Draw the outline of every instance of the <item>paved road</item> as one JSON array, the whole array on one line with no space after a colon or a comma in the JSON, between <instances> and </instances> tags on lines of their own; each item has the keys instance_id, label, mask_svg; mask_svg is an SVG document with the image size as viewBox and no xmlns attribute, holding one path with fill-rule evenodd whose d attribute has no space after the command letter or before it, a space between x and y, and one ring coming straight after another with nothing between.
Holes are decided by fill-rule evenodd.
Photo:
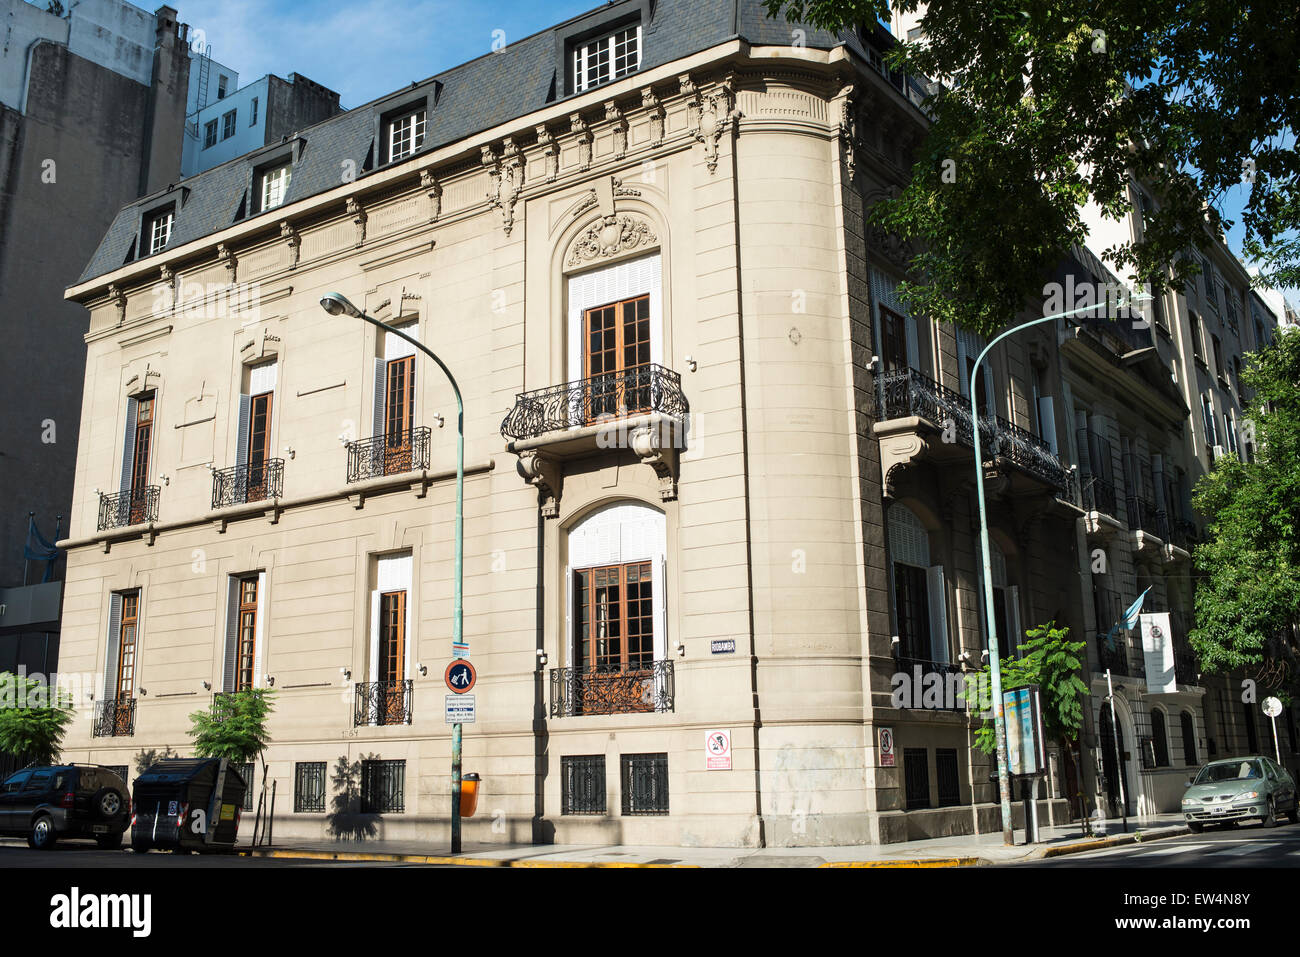
<instances>
[{"instance_id":1,"label":"paved road","mask_svg":"<svg viewBox=\"0 0 1300 957\"><path fill-rule=\"evenodd\" d=\"M389 862L345 862L267 858L251 858L235 855L218 854L208 855L180 855L163 852L154 852L138 855L127 850L111 851L98 849L93 843L62 842L50 851L41 852L30 849L22 842L0 841L0 871L24 868L209 868L214 867L235 868L336 867L343 865L375 867L428 866Z\"/></svg>"},{"instance_id":2,"label":"paved road","mask_svg":"<svg viewBox=\"0 0 1300 957\"><path fill-rule=\"evenodd\" d=\"M1288 867L1300 869L1300 825L1283 825L1270 829L1258 824L1205 830L1201 833L1153 842L1016 864L1011 866L1055 867L1168 868L1191 867L1232 868Z\"/></svg>"}]
</instances>

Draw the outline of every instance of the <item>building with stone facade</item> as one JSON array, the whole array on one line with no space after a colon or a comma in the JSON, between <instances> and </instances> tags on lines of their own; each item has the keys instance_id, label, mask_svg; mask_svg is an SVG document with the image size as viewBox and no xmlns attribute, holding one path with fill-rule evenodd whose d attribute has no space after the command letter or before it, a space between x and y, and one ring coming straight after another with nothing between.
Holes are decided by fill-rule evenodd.
<instances>
[{"instance_id":1,"label":"building with stone facade","mask_svg":"<svg viewBox=\"0 0 1300 957\"><path fill-rule=\"evenodd\" d=\"M1109 333L1040 325L999 345L974 376L981 339L910 315L896 295L908 251L865 219L870 206L903 183L924 130L920 84L883 67L884 31L834 37L765 18L757 2L621 0L230 161L123 209L67 298L88 309L87 363L63 624L65 668L97 676L68 737L65 756L133 770L142 751L188 748L189 715L244 687L275 689L267 774L277 785L276 836L445 840L451 762L443 674L450 661L457 412L448 381L403 339L319 307L332 290L433 348L457 378L465 403L465 644L477 672L475 723L465 725L465 767L484 779L467 840L756 846L882 842L998 828L990 762L971 747L977 719L945 691L980 666L985 642L972 429L983 436L998 629L1009 655L1026 629L1052 620L1082 635L1097 626L1081 550L1092 534L1071 437ZM1124 368L1135 394L1162 404L1140 430L1147 462L1171 449L1181 397L1140 361ZM1087 768L1055 753L1042 815L1063 821Z\"/></svg>"}]
</instances>

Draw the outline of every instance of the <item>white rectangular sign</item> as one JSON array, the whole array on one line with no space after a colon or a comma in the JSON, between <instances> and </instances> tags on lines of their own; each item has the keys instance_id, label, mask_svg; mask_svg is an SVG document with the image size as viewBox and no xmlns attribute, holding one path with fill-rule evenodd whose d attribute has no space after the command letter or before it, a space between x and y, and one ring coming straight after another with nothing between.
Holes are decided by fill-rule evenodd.
<instances>
[{"instance_id":1,"label":"white rectangular sign","mask_svg":"<svg viewBox=\"0 0 1300 957\"><path fill-rule=\"evenodd\" d=\"M1148 693L1157 694L1175 693L1177 689L1174 662L1174 653L1169 612L1140 614L1140 624Z\"/></svg>"},{"instance_id":2,"label":"white rectangular sign","mask_svg":"<svg viewBox=\"0 0 1300 957\"><path fill-rule=\"evenodd\" d=\"M476 710L474 694L447 694L445 698L445 723L450 725L459 724L475 723Z\"/></svg>"}]
</instances>

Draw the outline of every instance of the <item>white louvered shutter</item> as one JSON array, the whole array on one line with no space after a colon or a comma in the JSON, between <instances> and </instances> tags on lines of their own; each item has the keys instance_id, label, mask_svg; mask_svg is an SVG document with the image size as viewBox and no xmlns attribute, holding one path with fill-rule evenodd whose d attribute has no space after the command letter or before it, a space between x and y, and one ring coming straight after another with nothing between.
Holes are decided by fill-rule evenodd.
<instances>
[{"instance_id":1,"label":"white louvered shutter","mask_svg":"<svg viewBox=\"0 0 1300 957\"><path fill-rule=\"evenodd\" d=\"M1054 413L1054 401L1052 396L1040 396L1037 401L1037 408L1039 419L1041 435L1054 455L1059 454Z\"/></svg>"},{"instance_id":2,"label":"white louvered shutter","mask_svg":"<svg viewBox=\"0 0 1300 957\"><path fill-rule=\"evenodd\" d=\"M1024 637L1022 629L1020 610L1020 590L1018 586L1009 586L1007 590L1008 623L1012 633L1012 639L1010 646L1014 651L1019 645Z\"/></svg>"},{"instance_id":3,"label":"white louvered shutter","mask_svg":"<svg viewBox=\"0 0 1300 957\"><path fill-rule=\"evenodd\" d=\"M239 606L239 580L232 577L227 579L228 586L226 632L225 639L222 684L222 691L226 693L234 692L236 686Z\"/></svg>"},{"instance_id":4,"label":"white louvered shutter","mask_svg":"<svg viewBox=\"0 0 1300 957\"><path fill-rule=\"evenodd\" d=\"M269 604L266 591L267 573L261 570L258 574L257 587L257 607L254 634L254 665L253 684L254 688L262 687L266 656L265 650L266 620L269 610Z\"/></svg>"},{"instance_id":5,"label":"white louvered shutter","mask_svg":"<svg viewBox=\"0 0 1300 957\"><path fill-rule=\"evenodd\" d=\"M949 653L944 574L942 564L927 568L927 587L930 610L931 640L931 657L934 662L945 663L949 661Z\"/></svg>"},{"instance_id":6,"label":"white louvered shutter","mask_svg":"<svg viewBox=\"0 0 1300 957\"><path fill-rule=\"evenodd\" d=\"M104 700L116 699L117 691L117 676L120 647L120 634L123 600L121 594L113 593L110 597L110 601L105 669Z\"/></svg>"},{"instance_id":7,"label":"white louvered shutter","mask_svg":"<svg viewBox=\"0 0 1300 957\"><path fill-rule=\"evenodd\" d=\"M251 396L246 394L240 394L238 406L236 464L241 468L247 464L248 456Z\"/></svg>"},{"instance_id":8,"label":"white louvered shutter","mask_svg":"<svg viewBox=\"0 0 1300 957\"><path fill-rule=\"evenodd\" d=\"M138 400L134 397L128 398L125 434L119 490L124 492L130 490L131 486L137 422L137 412Z\"/></svg>"},{"instance_id":9,"label":"white louvered shutter","mask_svg":"<svg viewBox=\"0 0 1300 957\"><path fill-rule=\"evenodd\" d=\"M385 434L386 399L386 360L378 357L374 362L375 372L372 417L372 435L377 437Z\"/></svg>"}]
</instances>

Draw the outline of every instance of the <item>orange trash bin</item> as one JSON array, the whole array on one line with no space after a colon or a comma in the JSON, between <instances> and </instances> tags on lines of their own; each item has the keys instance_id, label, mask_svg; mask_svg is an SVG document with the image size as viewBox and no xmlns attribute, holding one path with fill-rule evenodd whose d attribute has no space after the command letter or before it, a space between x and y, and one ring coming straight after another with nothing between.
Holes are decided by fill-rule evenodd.
<instances>
[{"instance_id":1,"label":"orange trash bin","mask_svg":"<svg viewBox=\"0 0 1300 957\"><path fill-rule=\"evenodd\" d=\"M463 775L461 785L460 810L461 817L465 818L472 817L476 811L480 778L479 774L471 772Z\"/></svg>"}]
</instances>

